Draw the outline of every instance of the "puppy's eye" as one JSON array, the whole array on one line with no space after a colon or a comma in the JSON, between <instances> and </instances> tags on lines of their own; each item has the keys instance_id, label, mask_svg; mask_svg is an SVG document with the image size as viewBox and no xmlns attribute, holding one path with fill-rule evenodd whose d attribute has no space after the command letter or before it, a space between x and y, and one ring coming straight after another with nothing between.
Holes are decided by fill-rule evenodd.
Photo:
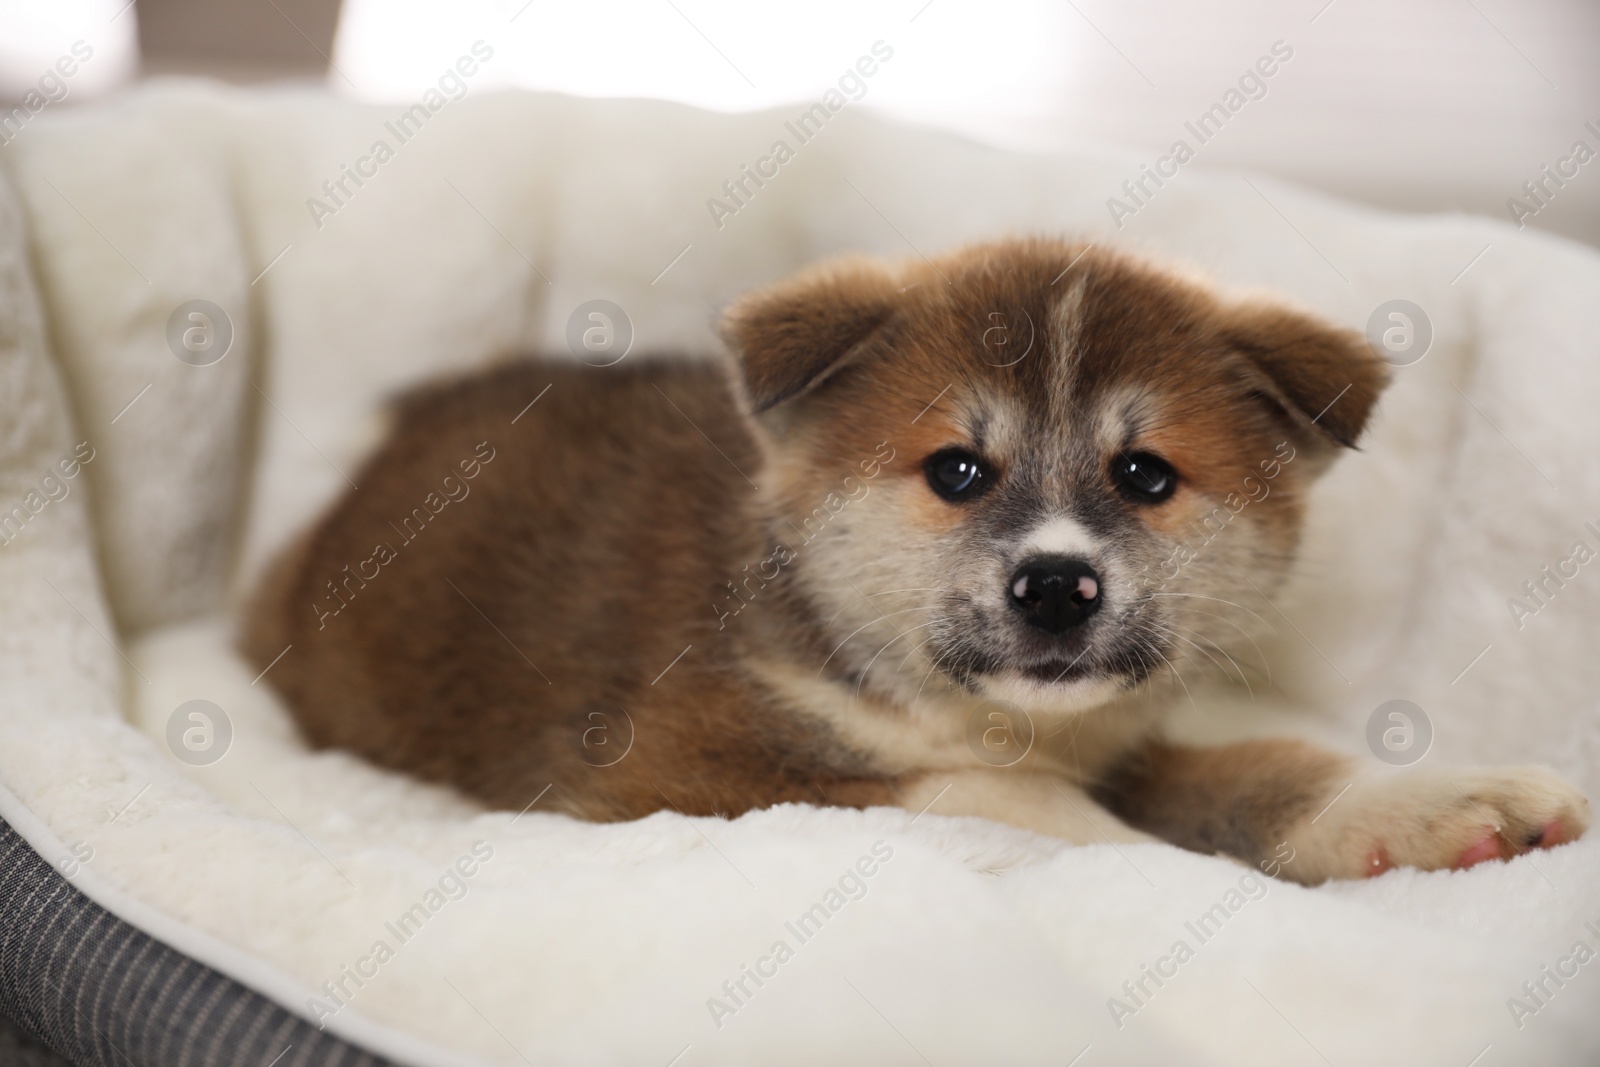
<instances>
[{"instance_id":1,"label":"puppy's eye","mask_svg":"<svg viewBox=\"0 0 1600 1067\"><path fill-rule=\"evenodd\" d=\"M1120 454L1112 460L1112 476L1122 494L1134 502L1144 504L1159 504L1171 497L1177 486L1178 476L1172 466L1161 458L1152 454L1140 452L1129 454Z\"/></svg>"},{"instance_id":2,"label":"puppy's eye","mask_svg":"<svg viewBox=\"0 0 1600 1067\"><path fill-rule=\"evenodd\" d=\"M925 460L924 467L929 484L938 495L949 501L964 501L977 497L988 485L988 472L980 459L972 452L959 448L950 448L934 453Z\"/></svg>"}]
</instances>

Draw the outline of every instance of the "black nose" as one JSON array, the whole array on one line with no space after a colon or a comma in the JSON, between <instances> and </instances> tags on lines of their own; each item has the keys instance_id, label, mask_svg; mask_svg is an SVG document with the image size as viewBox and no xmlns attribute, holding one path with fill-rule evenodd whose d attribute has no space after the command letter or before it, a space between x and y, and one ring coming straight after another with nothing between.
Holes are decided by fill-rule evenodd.
<instances>
[{"instance_id":1,"label":"black nose","mask_svg":"<svg viewBox=\"0 0 1600 1067\"><path fill-rule=\"evenodd\" d=\"M1045 557L1026 562L1011 578L1010 593L1012 603L1021 613L1026 623L1057 635L1081 624L1099 609L1101 601L1099 576L1085 561L1056 557Z\"/></svg>"}]
</instances>

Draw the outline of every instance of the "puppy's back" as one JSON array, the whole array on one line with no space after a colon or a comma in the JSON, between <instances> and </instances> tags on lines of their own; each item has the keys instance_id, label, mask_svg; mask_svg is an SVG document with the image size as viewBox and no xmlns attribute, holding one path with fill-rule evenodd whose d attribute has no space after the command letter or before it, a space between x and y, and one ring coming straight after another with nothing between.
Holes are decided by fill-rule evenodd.
<instances>
[{"instance_id":1,"label":"puppy's back","mask_svg":"<svg viewBox=\"0 0 1600 1067\"><path fill-rule=\"evenodd\" d=\"M312 744L348 748L384 764L460 786L492 803L525 803L526 782L558 778L594 709L624 707L690 642L711 649L712 597L732 559L756 559L759 545L743 511L758 457L718 367L705 363L637 358L609 369L528 360L408 393L396 401L390 436L355 477L357 484L274 564L250 613L242 647L260 670L289 648L268 674ZM695 671L720 669L702 660Z\"/></svg>"}]
</instances>

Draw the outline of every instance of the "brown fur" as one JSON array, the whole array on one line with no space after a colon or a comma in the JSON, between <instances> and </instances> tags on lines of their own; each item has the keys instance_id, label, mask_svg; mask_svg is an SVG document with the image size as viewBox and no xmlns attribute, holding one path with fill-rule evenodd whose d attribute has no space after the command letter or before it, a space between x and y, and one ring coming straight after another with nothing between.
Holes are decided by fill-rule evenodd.
<instances>
[{"instance_id":1,"label":"brown fur","mask_svg":"<svg viewBox=\"0 0 1600 1067\"><path fill-rule=\"evenodd\" d=\"M723 322L732 366L638 358L607 369L528 361L416 391L397 404L394 432L341 501L279 563L251 611L244 648L262 668L291 646L269 675L310 739L459 789L495 807L520 809L550 785L549 806L589 819L631 819L662 808L730 815L776 803L941 805L1079 839L1140 837L1089 801L1088 789L1133 825L1185 846L1257 859L1282 834L1299 832L1312 852L1292 877L1359 875L1367 844L1383 832L1372 815L1307 823L1345 767L1338 758L1282 742L1197 753L1159 742L1160 692L1185 665L1230 662L1246 626L1217 612L1247 581L1269 592L1288 572L1310 483L1361 432L1387 377L1359 337L1274 303L1236 303L1146 262L1062 242L1024 240L970 248L928 264L851 260L817 269L738 302ZM1101 576L1102 606L1090 624L1049 637L1017 620L1006 577L1048 537L1082 539ZM1039 743L1013 768L981 762L966 727L996 711L1037 722ZM953 445L980 453L990 472L982 497L954 504L930 490L922 460ZM1160 454L1178 471L1177 492L1159 506L1129 500L1109 466L1135 451ZM1581 833L1576 801L1543 782L1523 822L1550 808ZM1455 837L1428 853L1414 827L1394 861L1439 864ZM1382 808L1362 790L1348 811Z\"/></svg>"},{"instance_id":2,"label":"brown fur","mask_svg":"<svg viewBox=\"0 0 1600 1067\"><path fill-rule=\"evenodd\" d=\"M1130 824L1194 851L1224 853L1253 862L1270 859L1298 822L1312 816L1352 777L1351 761L1294 740L1264 740L1210 748L1190 748L1156 741L1135 752L1096 783L1092 796Z\"/></svg>"},{"instance_id":3,"label":"brown fur","mask_svg":"<svg viewBox=\"0 0 1600 1067\"><path fill-rule=\"evenodd\" d=\"M398 405L396 431L356 478L359 484L289 557L253 612L246 648L263 665L294 644L268 677L289 701L312 744L350 749L383 764L455 786L493 806L520 809L553 781L547 806L592 819L630 819L670 805L692 814L731 813L787 801L846 804L887 803L888 789L859 756L785 717L743 673L705 605L733 559L761 559L759 536L738 514L750 490L737 469L757 470L751 443L716 367L641 361L613 370L525 363L411 394ZM330 618L317 613L339 605L325 586L383 544L396 554L373 578L341 592L349 604ZM422 527L395 527L452 473L469 492ZM494 453L471 481L458 468L484 441ZM513 426L512 418L548 385L551 392ZM604 766L628 741L631 720L632 751L613 766Z\"/></svg>"}]
</instances>

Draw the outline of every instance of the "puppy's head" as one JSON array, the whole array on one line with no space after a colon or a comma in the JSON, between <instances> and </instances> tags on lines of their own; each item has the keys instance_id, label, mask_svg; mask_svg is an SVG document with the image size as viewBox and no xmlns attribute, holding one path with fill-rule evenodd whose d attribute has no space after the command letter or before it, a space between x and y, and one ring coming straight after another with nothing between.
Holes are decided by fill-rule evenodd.
<instances>
[{"instance_id":1,"label":"puppy's head","mask_svg":"<svg viewBox=\"0 0 1600 1067\"><path fill-rule=\"evenodd\" d=\"M1058 241L999 243L900 266L854 259L823 267L736 303L724 321L724 336L737 358L736 376L765 452L761 507L805 610L829 651L820 669L901 701L948 686L1046 711L1079 711L1187 662L1221 665L1292 560L1308 486L1340 450L1355 443L1386 380L1383 367L1358 336L1273 302L1228 302L1196 282L1125 256Z\"/></svg>"}]
</instances>

